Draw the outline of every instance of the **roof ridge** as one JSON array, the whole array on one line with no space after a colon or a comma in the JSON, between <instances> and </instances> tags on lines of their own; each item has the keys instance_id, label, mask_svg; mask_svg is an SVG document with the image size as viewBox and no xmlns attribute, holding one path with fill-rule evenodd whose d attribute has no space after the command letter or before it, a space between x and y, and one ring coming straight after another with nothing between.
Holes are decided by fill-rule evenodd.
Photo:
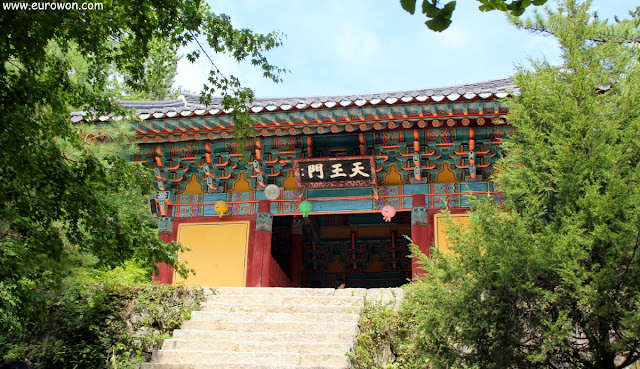
<instances>
[{"instance_id":1,"label":"roof ridge","mask_svg":"<svg viewBox=\"0 0 640 369\"><path fill-rule=\"evenodd\" d=\"M456 101L462 98L467 100L471 99L504 98L512 93L519 94L519 88L515 85L512 77L479 82L431 88L375 93L344 95L271 98L258 98L254 100L250 107L252 113L324 108L386 104L406 103L415 101L422 103L427 101L438 102ZM178 99L163 101L119 101L124 107L136 109L138 116L141 120L151 119L226 114L228 110L222 108L220 97L212 97L210 105L206 106L195 101L197 94L181 94ZM81 114L73 114L72 121L82 120ZM110 120L110 116L99 117L100 121Z\"/></svg>"},{"instance_id":2,"label":"roof ridge","mask_svg":"<svg viewBox=\"0 0 640 369\"><path fill-rule=\"evenodd\" d=\"M384 91L365 93L359 93L336 95L321 95L293 96L282 96L256 97L253 101L267 101L271 100L275 101L282 100L290 100L297 99L303 101L313 99L322 99L333 98L333 101L339 100L339 98L347 98L373 96L394 95L411 93L432 91L436 90L441 91L451 89L458 89L466 87L474 87L483 85L496 84L505 85L501 87L508 87L509 85L513 85L514 80L513 77L504 77L506 78L492 79L471 83L434 87L430 87L418 89L411 89L388 91ZM186 93L182 95L194 98L199 98L199 94ZM211 98L222 98L219 96L214 96Z\"/></svg>"}]
</instances>

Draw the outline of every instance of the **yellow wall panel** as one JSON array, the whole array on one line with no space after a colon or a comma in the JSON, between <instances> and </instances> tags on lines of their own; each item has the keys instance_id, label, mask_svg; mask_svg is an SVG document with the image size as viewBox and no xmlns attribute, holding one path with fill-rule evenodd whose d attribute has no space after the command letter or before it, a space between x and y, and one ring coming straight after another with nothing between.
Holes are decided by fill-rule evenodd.
<instances>
[{"instance_id":1,"label":"yellow wall panel","mask_svg":"<svg viewBox=\"0 0 640 369\"><path fill-rule=\"evenodd\" d=\"M241 287L246 285L247 254L249 235L250 221L242 222L194 223L180 224L178 230L178 241L191 250L179 255L180 261L186 261L188 266L196 271L196 275L189 275L186 280L176 274L174 281L190 286Z\"/></svg>"},{"instance_id":2,"label":"yellow wall panel","mask_svg":"<svg viewBox=\"0 0 640 369\"><path fill-rule=\"evenodd\" d=\"M240 172L238 178L233 184L233 186L230 192L250 192L255 190L255 188L252 188L250 183L246 177L245 173L244 172Z\"/></svg>"},{"instance_id":3,"label":"yellow wall panel","mask_svg":"<svg viewBox=\"0 0 640 369\"><path fill-rule=\"evenodd\" d=\"M202 189L200 184L197 179L197 175L193 174L195 175L192 175L189 181L184 188L184 189L181 194L203 194L205 193Z\"/></svg>"},{"instance_id":4,"label":"yellow wall panel","mask_svg":"<svg viewBox=\"0 0 640 369\"><path fill-rule=\"evenodd\" d=\"M389 186L396 185L401 185L405 184L402 179L403 178L402 174L398 171L397 166L396 164L390 164L389 169L387 173L384 177L383 180L382 185Z\"/></svg>"},{"instance_id":5,"label":"yellow wall panel","mask_svg":"<svg viewBox=\"0 0 640 369\"><path fill-rule=\"evenodd\" d=\"M434 245L437 249L443 253L451 253L448 235L446 232L447 225L446 220L447 217L444 215L436 214L434 217L434 228L435 240ZM465 230L469 225L470 219L470 214L451 214L451 218L456 225L464 227Z\"/></svg>"},{"instance_id":6,"label":"yellow wall panel","mask_svg":"<svg viewBox=\"0 0 640 369\"><path fill-rule=\"evenodd\" d=\"M287 174L282 181L284 190L297 190L297 184L295 178L293 174L293 170L292 169L287 172Z\"/></svg>"},{"instance_id":7,"label":"yellow wall panel","mask_svg":"<svg viewBox=\"0 0 640 369\"><path fill-rule=\"evenodd\" d=\"M436 174L436 183L455 183L459 182L456 177L455 174L449 165L450 164L446 161L442 163L442 169L438 172Z\"/></svg>"}]
</instances>

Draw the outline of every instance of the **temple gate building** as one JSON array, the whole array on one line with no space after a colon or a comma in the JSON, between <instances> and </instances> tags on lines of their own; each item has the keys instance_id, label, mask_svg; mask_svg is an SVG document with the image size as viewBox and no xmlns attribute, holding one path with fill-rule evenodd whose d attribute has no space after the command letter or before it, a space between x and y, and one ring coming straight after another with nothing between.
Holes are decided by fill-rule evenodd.
<instances>
[{"instance_id":1,"label":"temple gate building","mask_svg":"<svg viewBox=\"0 0 640 369\"><path fill-rule=\"evenodd\" d=\"M243 148L234 141L232 115L214 100L211 106L201 105L197 96L182 96L175 101L126 103L130 107L138 109L140 121L135 122L135 138L141 152L132 160L152 170L157 192L152 202L159 219L159 234L164 241L179 241L191 250L179 256L197 273L184 281L168 266L160 264L160 274L154 278L164 283L216 286L279 286L332 287L336 278L344 279L349 287L389 287L402 285L418 273L417 264L409 256L407 235L428 255L431 247L447 250L447 239L439 212L448 207L457 222L467 222L468 196L492 196L501 202L501 195L490 180L496 162L503 154L500 141L513 130L503 119L509 113L500 100L516 90L511 78L480 83L433 89L364 95L302 98L256 99L251 108L254 135Z\"/></svg>"}]
</instances>

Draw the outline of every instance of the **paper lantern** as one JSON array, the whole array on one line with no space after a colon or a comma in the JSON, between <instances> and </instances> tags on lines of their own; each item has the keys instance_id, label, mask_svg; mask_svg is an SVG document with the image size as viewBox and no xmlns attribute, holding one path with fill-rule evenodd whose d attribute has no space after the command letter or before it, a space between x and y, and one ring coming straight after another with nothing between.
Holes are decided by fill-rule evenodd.
<instances>
[{"instance_id":1,"label":"paper lantern","mask_svg":"<svg viewBox=\"0 0 640 369\"><path fill-rule=\"evenodd\" d=\"M303 217L307 217L310 212L311 212L313 208L312 204L308 201L304 201L299 204L300 213L301 212L303 216Z\"/></svg>"},{"instance_id":2,"label":"paper lantern","mask_svg":"<svg viewBox=\"0 0 640 369\"><path fill-rule=\"evenodd\" d=\"M214 208L215 210L218 214L220 218L228 211L228 206L227 202L223 201L224 200L219 200L214 204Z\"/></svg>"},{"instance_id":3,"label":"paper lantern","mask_svg":"<svg viewBox=\"0 0 640 369\"><path fill-rule=\"evenodd\" d=\"M390 222L392 218L392 217L396 215L396 210L393 206L389 205L385 205L381 210L382 215L385 222Z\"/></svg>"},{"instance_id":4,"label":"paper lantern","mask_svg":"<svg viewBox=\"0 0 640 369\"><path fill-rule=\"evenodd\" d=\"M273 184L271 184L265 187L264 191L265 197L270 200L275 200L279 198L280 194L280 189L277 185Z\"/></svg>"}]
</instances>

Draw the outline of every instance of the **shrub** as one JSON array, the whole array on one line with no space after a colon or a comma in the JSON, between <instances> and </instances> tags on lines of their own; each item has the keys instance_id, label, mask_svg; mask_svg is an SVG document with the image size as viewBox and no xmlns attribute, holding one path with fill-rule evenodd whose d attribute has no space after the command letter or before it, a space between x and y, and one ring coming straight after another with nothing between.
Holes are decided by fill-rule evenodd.
<instances>
[{"instance_id":1,"label":"shrub","mask_svg":"<svg viewBox=\"0 0 640 369\"><path fill-rule=\"evenodd\" d=\"M203 290L163 285L116 286L100 284L89 284L72 287L50 304L49 317L44 325L38 327L33 326L28 335L6 337L0 341L0 352L5 359L24 358L31 362L38 369L61 368L137 368L141 362L148 361L153 350L159 348L165 338L169 337L172 331L180 326L182 321L190 318L190 312L198 309L204 298Z\"/></svg>"},{"instance_id":2,"label":"shrub","mask_svg":"<svg viewBox=\"0 0 640 369\"><path fill-rule=\"evenodd\" d=\"M360 330L353 353L349 355L354 369L418 369L429 367L429 360L419 355L415 340L417 332L410 314L411 309L406 308L407 301L404 301L400 310L394 310L393 306L386 305L381 302L374 302L367 300L362 311L359 326ZM404 288L411 289L411 284Z\"/></svg>"}]
</instances>

